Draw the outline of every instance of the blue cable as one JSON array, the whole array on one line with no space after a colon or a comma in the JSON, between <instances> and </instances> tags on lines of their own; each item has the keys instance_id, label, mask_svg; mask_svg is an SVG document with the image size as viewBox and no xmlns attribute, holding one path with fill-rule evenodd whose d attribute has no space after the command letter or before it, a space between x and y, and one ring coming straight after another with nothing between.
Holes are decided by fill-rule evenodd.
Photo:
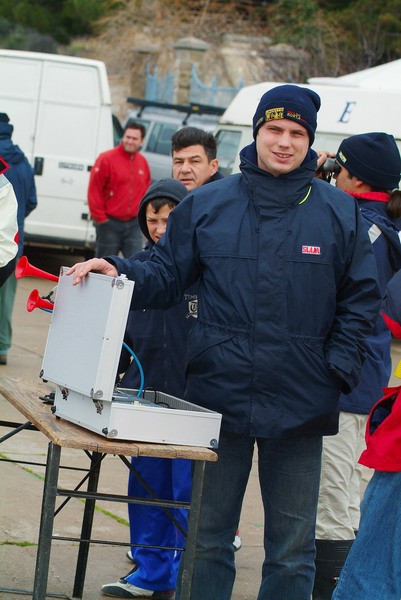
<instances>
[{"instance_id":1,"label":"blue cable","mask_svg":"<svg viewBox=\"0 0 401 600\"><path fill-rule=\"evenodd\" d=\"M131 354L137 365L140 373L140 384L139 389L137 394L137 398L141 396L144 388L144 372L141 364L135 353L133 351L124 341L123 345L127 351Z\"/></svg>"}]
</instances>

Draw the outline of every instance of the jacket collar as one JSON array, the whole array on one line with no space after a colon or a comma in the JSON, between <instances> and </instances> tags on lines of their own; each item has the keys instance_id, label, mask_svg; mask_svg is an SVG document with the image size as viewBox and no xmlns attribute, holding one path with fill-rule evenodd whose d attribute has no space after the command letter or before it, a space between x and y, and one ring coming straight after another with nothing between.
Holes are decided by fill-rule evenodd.
<instances>
[{"instance_id":1,"label":"jacket collar","mask_svg":"<svg viewBox=\"0 0 401 600\"><path fill-rule=\"evenodd\" d=\"M299 204L306 200L309 194L317 166L317 155L315 151L310 148L303 162L300 167L286 174L278 176L274 176L266 171L258 167L257 162L256 144L254 142L243 149L240 153L240 169L243 175L246 187L255 200L266 198L284 206Z\"/></svg>"},{"instance_id":2,"label":"jacket collar","mask_svg":"<svg viewBox=\"0 0 401 600\"><path fill-rule=\"evenodd\" d=\"M390 194L385 192L371 192L357 193L346 190L344 191L357 199L377 202L381 202L388 203L390 196Z\"/></svg>"}]
</instances>

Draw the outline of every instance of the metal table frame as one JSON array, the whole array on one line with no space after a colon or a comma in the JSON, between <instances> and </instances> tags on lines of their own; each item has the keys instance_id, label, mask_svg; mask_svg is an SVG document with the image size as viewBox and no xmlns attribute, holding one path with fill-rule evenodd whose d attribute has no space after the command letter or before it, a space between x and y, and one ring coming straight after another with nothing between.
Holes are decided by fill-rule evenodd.
<instances>
[{"instance_id":1,"label":"metal table frame","mask_svg":"<svg viewBox=\"0 0 401 600\"><path fill-rule=\"evenodd\" d=\"M33 600L46 600L50 559L53 534L54 517L72 497L85 499L85 504L80 538L61 537L57 536L56 540L79 541L79 546L72 598L82 598L90 544L94 543L131 546L129 543L119 543L91 539L94 511L97 500L135 503L160 506L179 527L169 509L174 508L189 509L188 527L181 579L181 600L190 599L205 466L206 461L214 461L218 458L213 451L205 448L200 448L131 442L111 441L52 415L49 407L39 400L39 386L27 388L3 380L0 386L0 393L30 420L25 423L15 423L7 421L0 421L0 425L14 428L0 439L0 443L21 431L27 429L35 429L41 431L49 440L45 470L45 474L33 592ZM106 494L98 491L99 475L103 459L108 454L118 455L122 461L138 478L142 479L125 456L160 456L166 458L187 458L193 461L193 475L191 499L189 503L157 499L147 484L142 480L143 484L153 498L136 498L124 495ZM84 451L90 459L90 466L86 474L74 490L59 489L58 484L60 468L73 468L60 466L61 451L62 447L76 448ZM63 496L67 498L56 511L56 496ZM86 491L79 490L86 481Z\"/></svg>"}]
</instances>

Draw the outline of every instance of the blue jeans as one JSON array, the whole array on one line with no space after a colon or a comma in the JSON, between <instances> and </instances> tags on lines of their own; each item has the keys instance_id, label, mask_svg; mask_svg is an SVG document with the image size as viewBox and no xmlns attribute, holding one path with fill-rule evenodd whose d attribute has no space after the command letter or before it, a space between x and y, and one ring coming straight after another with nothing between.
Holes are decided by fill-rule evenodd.
<instances>
[{"instance_id":1,"label":"blue jeans","mask_svg":"<svg viewBox=\"0 0 401 600\"><path fill-rule=\"evenodd\" d=\"M400 600L401 596L401 472L384 472L376 471L368 485L362 500L360 528L341 573L339 581L333 595L333 600L365 600L369 598L373 600Z\"/></svg>"},{"instance_id":2,"label":"blue jeans","mask_svg":"<svg viewBox=\"0 0 401 600\"><path fill-rule=\"evenodd\" d=\"M264 546L265 556L258 600L310 600L315 571L314 562L315 551L314 536L321 464L322 436L282 439L252 438L248 436L222 432L220 436L217 463L206 463L199 532L191 596L191 600L205 600L205 588L208 598L215 600L230 600L235 577L234 551L232 542L239 522L242 504L251 468L255 440L258 447L259 478L265 514ZM176 600L180 600L179 581Z\"/></svg>"},{"instance_id":3,"label":"blue jeans","mask_svg":"<svg viewBox=\"0 0 401 600\"><path fill-rule=\"evenodd\" d=\"M100 258L105 256L116 255L121 251L123 256L127 258L143 250L146 241L140 229L137 218L132 219L128 221L122 221L110 218L106 222L99 224L95 222L96 234L96 257Z\"/></svg>"}]
</instances>

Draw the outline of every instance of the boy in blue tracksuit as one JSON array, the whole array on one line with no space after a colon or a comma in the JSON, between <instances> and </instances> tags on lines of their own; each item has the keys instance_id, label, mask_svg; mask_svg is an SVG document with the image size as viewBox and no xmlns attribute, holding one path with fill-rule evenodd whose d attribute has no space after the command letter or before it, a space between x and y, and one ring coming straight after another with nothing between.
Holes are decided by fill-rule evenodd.
<instances>
[{"instance_id":1,"label":"boy in blue tracksuit","mask_svg":"<svg viewBox=\"0 0 401 600\"><path fill-rule=\"evenodd\" d=\"M141 363L145 374L145 386L182 398L185 390L185 360L186 340L193 318L197 316L197 296L190 289L179 304L167 310L130 311L124 342L135 352ZM102 586L103 594L131 598L150 598L167 600L174 597L180 552L142 547L133 547L129 556L135 563L134 569L125 577L114 583ZM153 184L142 199L138 214L138 223L148 242L146 249L134 257L141 261L148 260L153 247L164 233L169 214L187 193L185 185L172 179L164 179ZM160 498L186 501L190 500L191 474L190 460L172 459L140 457L132 459L132 464ZM184 537L161 508L129 504L130 535L131 543L169 547L184 547ZM118 371L123 374L119 387L139 389L140 375L135 362L130 362L129 351L123 350ZM134 474L130 472L128 487L129 497L148 497L149 495ZM187 510L173 510L175 517L186 531L187 525Z\"/></svg>"}]
</instances>

